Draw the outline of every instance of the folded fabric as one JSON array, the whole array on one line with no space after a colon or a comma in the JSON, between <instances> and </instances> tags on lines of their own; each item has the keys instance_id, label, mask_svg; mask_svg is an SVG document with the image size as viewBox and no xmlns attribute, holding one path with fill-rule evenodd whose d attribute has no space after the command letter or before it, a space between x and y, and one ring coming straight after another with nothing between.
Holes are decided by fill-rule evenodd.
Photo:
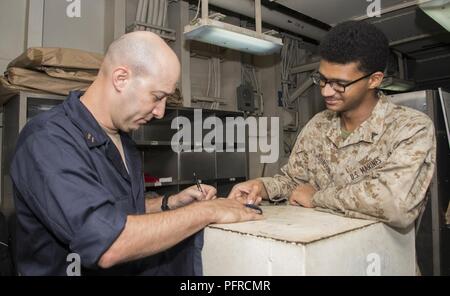
<instances>
[{"instance_id":1,"label":"folded fabric","mask_svg":"<svg viewBox=\"0 0 450 296\"><path fill-rule=\"evenodd\" d=\"M53 67L41 67L38 69L44 72L49 76L64 79L83 82L87 82L90 83L94 81L97 76L98 72L98 70L85 70L69 69L65 69Z\"/></svg>"},{"instance_id":2,"label":"folded fabric","mask_svg":"<svg viewBox=\"0 0 450 296\"><path fill-rule=\"evenodd\" d=\"M77 69L99 69L103 60L103 55L101 54L89 52L77 49L63 48L40 48L36 47L34 48L30 48L21 55L9 63L8 68L12 67L16 67L32 69L38 68L42 66Z\"/></svg>"},{"instance_id":3,"label":"folded fabric","mask_svg":"<svg viewBox=\"0 0 450 296\"><path fill-rule=\"evenodd\" d=\"M0 105L3 105L10 99L21 91L24 91L36 93L40 94L41 93L43 94L48 93L47 92L34 89L21 86L14 85L10 83L9 82L4 76L0 76Z\"/></svg>"},{"instance_id":4,"label":"folded fabric","mask_svg":"<svg viewBox=\"0 0 450 296\"><path fill-rule=\"evenodd\" d=\"M52 77L49 76L44 73L27 69L12 67L6 71L5 76L10 84L17 86L24 87L28 89L41 91L54 94L64 95L68 95L69 92L73 90L80 90L85 91L91 83L75 81Z\"/></svg>"},{"instance_id":5,"label":"folded fabric","mask_svg":"<svg viewBox=\"0 0 450 296\"><path fill-rule=\"evenodd\" d=\"M20 91L40 92L67 96L70 91L77 90L85 91L96 78L103 59L103 55L96 53L87 52L79 49L61 48L39 48L35 47L27 50L17 58L10 62L5 73L5 77L0 77L0 103L3 104ZM176 88L176 92L168 97L167 101L167 105L174 106L183 106L183 99L180 90Z\"/></svg>"}]
</instances>

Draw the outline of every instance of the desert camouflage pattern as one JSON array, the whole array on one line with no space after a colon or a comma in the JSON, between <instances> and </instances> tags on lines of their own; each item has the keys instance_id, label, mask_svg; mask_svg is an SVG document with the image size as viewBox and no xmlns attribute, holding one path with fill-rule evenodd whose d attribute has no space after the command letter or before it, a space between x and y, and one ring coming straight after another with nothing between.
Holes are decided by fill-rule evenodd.
<instances>
[{"instance_id":1,"label":"desert camouflage pattern","mask_svg":"<svg viewBox=\"0 0 450 296\"><path fill-rule=\"evenodd\" d=\"M319 113L312 118L300 133L288 162L281 170L281 173L269 178L260 178L263 182L271 200L277 201L288 198L293 189L302 184L309 183L318 190L313 199L313 204L317 209L356 218L379 220L395 227L406 227L412 224L424 208L426 192L434 172L436 155L436 147L435 130L432 122L428 116L411 108L396 105L380 92L380 99L374 109L371 116L344 140L341 134L341 123L338 114L329 110Z\"/></svg>"}]
</instances>

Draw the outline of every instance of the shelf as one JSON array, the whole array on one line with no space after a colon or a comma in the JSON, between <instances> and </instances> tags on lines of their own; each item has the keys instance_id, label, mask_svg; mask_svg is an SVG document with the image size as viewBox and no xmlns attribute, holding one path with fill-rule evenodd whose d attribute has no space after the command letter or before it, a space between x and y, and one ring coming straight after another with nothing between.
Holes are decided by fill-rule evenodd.
<instances>
[{"instance_id":1,"label":"shelf","mask_svg":"<svg viewBox=\"0 0 450 296\"><path fill-rule=\"evenodd\" d=\"M141 147L150 146L171 146L171 142L169 141L152 141L138 140L134 142L136 143L136 145Z\"/></svg>"},{"instance_id":2,"label":"shelf","mask_svg":"<svg viewBox=\"0 0 450 296\"><path fill-rule=\"evenodd\" d=\"M146 182L144 184L146 188L160 187L169 186L178 185L178 182L153 182L155 183Z\"/></svg>"},{"instance_id":3,"label":"shelf","mask_svg":"<svg viewBox=\"0 0 450 296\"><path fill-rule=\"evenodd\" d=\"M242 182L246 181L246 177L245 176L241 176L241 177L222 178L219 178L215 180L219 183L236 182Z\"/></svg>"},{"instance_id":4,"label":"shelf","mask_svg":"<svg viewBox=\"0 0 450 296\"><path fill-rule=\"evenodd\" d=\"M149 176L172 176L172 182L149 182L144 183L147 190L163 193L172 192L177 192L196 184L192 173L195 172L201 183L211 185L217 188L220 194L227 194L235 184L246 180L247 172L247 152L236 152L236 147L245 147L247 143L239 143L236 135L230 145L224 143L227 138L212 144L223 151L208 152L204 150L203 143L204 136L212 130L202 128L201 138L198 142L194 141L195 131L198 127L193 124L195 117L194 108L176 107L167 107L165 117L151 122L133 133L132 136L143 156L143 169ZM173 123L178 129L171 129L173 119L178 121L181 116L187 118L191 124L191 138L183 138L185 146L188 141L191 151L184 151L176 152L172 150L172 137L182 128L186 128L185 125L177 125L182 121ZM243 116L241 112L236 112L202 109L202 121L211 116L218 116L218 118ZM226 152L226 146L232 147L233 152ZM195 147L202 147L201 152L194 152ZM224 138L227 130L222 130ZM150 181L154 181L158 179L146 179Z\"/></svg>"},{"instance_id":5,"label":"shelf","mask_svg":"<svg viewBox=\"0 0 450 296\"><path fill-rule=\"evenodd\" d=\"M152 183L148 182L144 183L145 187L148 188L161 187L179 185L194 185L196 184L194 180L186 180L184 181L164 182L156 182ZM206 184L211 183L216 181L216 179L202 179L204 180L199 180L200 184ZM244 179L245 181L245 177L241 178L235 178L238 179Z\"/></svg>"},{"instance_id":6,"label":"shelf","mask_svg":"<svg viewBox=\"0 0 450 296\"><path fill-rule=\"evenodd\" d=\"M183 180L178 182L179 185L194 185L196 184L194 180L193 179L191 180ZM199 179L200 184L206 184L211 183L216 181L216 179Z\"/></svg>"}]
</instances>

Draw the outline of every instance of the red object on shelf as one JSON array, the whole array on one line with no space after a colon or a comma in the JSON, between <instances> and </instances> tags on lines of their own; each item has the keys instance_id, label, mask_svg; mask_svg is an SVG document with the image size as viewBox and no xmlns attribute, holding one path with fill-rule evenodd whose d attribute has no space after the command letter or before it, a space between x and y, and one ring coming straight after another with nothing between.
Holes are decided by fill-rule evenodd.
<instances>
[{"instance_id":1,"label":"red object on shelf","mask_svg":"<svg viewBox=\"0 0 450 296\"><path fill-rule=\"evenodd\" d=\"M144 182L147 183L155 183L159 182L159 178L152 176L148 174L144 174Z\"/></svg>"}]
</instances>

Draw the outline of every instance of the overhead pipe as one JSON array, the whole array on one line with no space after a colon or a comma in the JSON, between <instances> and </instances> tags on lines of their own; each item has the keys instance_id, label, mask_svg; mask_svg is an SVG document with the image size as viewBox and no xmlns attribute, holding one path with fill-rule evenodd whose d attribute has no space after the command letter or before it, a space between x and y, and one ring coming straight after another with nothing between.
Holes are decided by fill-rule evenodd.
<instances>
[{"instance_id":1,"label":"overhead pipe","mask_svg":"<svg viewBox=\"0 0 450 296\"><path fill-rule=\"evenodd\" d=\"M144 2L143 0L139 0L138 5L137 11L136 12L136 16L135 20L137 21L141 21L141 16ZM142 27L138 27L139 30Z\"/></svg>"},{"instance_id":2,"label":"overhead pipe","mask_svg":"<svg viewBox=\"0 0 450 296\"><path fill-rule=\"evenodd\" d=\"M152 25L158 26L157 19L159 11L160 1L158 0L153 0L155 1L154 8L152 15ZM155 33L159 32L157 31L159 30L154 30Z\"/></svg>"},{"instance_id":3,"label":"overhead pipe","mask_svg":"<svg viewBox=\"0 0 450 296\"><path fill-rule=\"evenodd\" d=\"M163 26L164 13L164 9L166 4L164 0L159 0L159 8L158 15L156 20L156 24L159 26ZM162 32L160 31L156 32L159 34Z\"/></svg>"},{"instance_id":4,"label":"overhead pipe","mask_svg":"<svg viewBox=\"0 0 450 296\"><path fill-rule=\"evenodd\" d=\"M255 0L255 5L254 3L255 9L255 20L256 32L260 34L262 33L262 27L261 10L262 6L261 5L261 0Z\"/></svg>"},{"instance_id":5,"label":"overhead pipe","mask_svg":"<svg viewBox=\"0 0 450 296\"><path fill-rule=\"evenodd\" d=\"M262 21L273 26L301 35L320 41L326 35L327 31L283 13L275 10L272 10L262 5L261 11ZM252 18L255 18L255 0L209 0L209 4Z\"/></svg>"},{"instance_id":6,"label":"overhead pipe","mask_svg":"<svg viewBox=\"0 0 450 296\"><path fill-rule=\"evenodd\" d=\"M201 17L203 20L207 20L208 19L209 11L209 1L207 0L201 0Z\"/></svg>"},{"instance_id":7,"label":"overhead pipe","mask_svg":"<svg viewBox=\"0 0 450 296\"><path fill-rule=\"evenodd\" d=\"M163 18L161 26L166 27L167 27L167 23L168 21L167 17L168 7L168 0L163 0L164 6L163 14Z\"/></svg>"},{"instance_id":8,"label":"overhead pipe","mask_svg":"<svg viewBox=\"0 0 450 296\"><path fill-rule=\"evenodd\" d=\"M147 18L146 23L155 25L153 23L152 17L156 1L157 0L149 0L148 10L147 14ZM152 28L147 27L146 30L148 31L153 31L151 32L155 31L151 29Z\"/></svg>"},{"instance_id":9,"label":"overhead pipe","mask_svg":"<svg viewBox=\"0 0 450 296\"><path fill-rule=\"evenodd\" d=\"M149 0L144 0L143 2L143 6L140 18L140 21L145 23L147 20L147 15ZM141 30L145 29L145 27L141 27Z\"/></svg>"}]
</instances>

